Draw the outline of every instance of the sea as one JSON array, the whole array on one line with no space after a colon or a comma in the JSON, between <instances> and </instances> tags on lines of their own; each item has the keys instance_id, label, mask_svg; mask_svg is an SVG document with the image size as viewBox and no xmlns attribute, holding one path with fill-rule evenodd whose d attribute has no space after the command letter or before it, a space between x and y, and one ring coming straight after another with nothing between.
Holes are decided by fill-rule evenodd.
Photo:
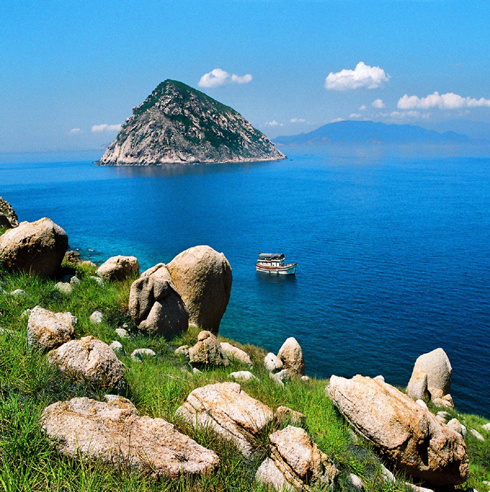
<instances>
[{"instance_id":1,"label":"sea","mask_svg":"<svg viewBox=\"0 0 490 492\"><path fill-rule=\"evenodd\" d=\"M0 194L12 204L21 220L33 221L47 215L68 233L71 248L79 249L84 256L98 262L117 254L137 256L142 270L160 262L168 262L180 252L195 245L208 245L225 254L234 270L231 297L219 333L243 343L257 344L276 354L285 339L295 336L303 350L308 375L318 377L366 375L383 375L390 384L406 386L417 356L441 347L447 352L453 368L452 393L457 409L490 417L490 151L469 152L435 146L428 149L378 146L353 147L340 145L327 148L287 148L288 160L262 163L152 167L103 167L93 164L103 151L87 153L0 154ZM258 252L284 253L288 261L299 263L296 276L273 276L257 273L254 266Z\"/></svg>"}]
</instances>

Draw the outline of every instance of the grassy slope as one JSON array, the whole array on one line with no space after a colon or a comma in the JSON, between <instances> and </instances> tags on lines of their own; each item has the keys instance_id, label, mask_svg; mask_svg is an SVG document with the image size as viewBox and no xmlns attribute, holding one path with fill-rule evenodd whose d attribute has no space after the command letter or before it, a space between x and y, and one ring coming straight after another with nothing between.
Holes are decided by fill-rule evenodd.
<instances>
[{"instance_id":1,"label":"grassy slope","mask_svg":"<svg viewBox=\"0 0 490 492\"><path fill-rule=\"evenodd\" d=\"M234 446L208 431L196 431L174 417L174 412L194 388L211 383L229 380L227 375L234 370L247 369L233 364L230 368L205 371L202 375L193 375L185 361L175 356L173 352L178 345L195 343L197 332L192 330L180 339L167 342L161 339L134 335L130 340L120 340L128 355L136 348L152 348L157 354L156 359L145 359L143 363L135 363L128 357L121 357L127 368L128 391L125 395L132 400L142 414L166 419L204 446L214 449L222 459L217 475L197 480L185 477L178 480L155 480L150 475L126 469L118 469L100 462L60 456L49 441L40 431L39 418L42 409L54 402L82 395L100 399L105 392L80 383L76 384L63 378L47 365L44 356L25 347L27 318L20 317L24 310L39 305L56 312L70 311L80 319L75 331L78 337L91 334L108 343L117 338L113 330L127 322L131 331L136 332L125 314L131 281L111 283L103 287L90 278L90 268L78 266L78 275L82 282L70 298L59 294L54 287L55 282L27 276L0 274L1 285L7 293L19 288L25 290L27 296L19 297L0 294L0 327L13 331L0 334L0 490L11 491L47 490L54 491L148 490L171 491L232 491L268 490L254 482L254 473L260 461L247 465ZM306 428L315 442L336 461L343 475L354 473L363 478L367 492L407 490L402 484L386 485L382 481L378 464L369 451L369 445L352 434L342 418L325 395L326 380L313 380L308 384L295 380L282 388L273 383L263 367L264 350L253 346L242 346L254 360L254 373L260 380L241 384L245 391L273 408L284 404L307 415ZM470 435L467 439L471 463L471 475L466 485L485 490L482 480L490 480L490 436L487 432L487 441L482 444ZM481 429L484 419L452 412L470 428L475 428L485 435ZM106 319L99 325L90 325L89 316L96 309L102 310ZM267 439L265 434L256 444L263 449L262 457L266 455Z\"/></svg>"}]
</instances>

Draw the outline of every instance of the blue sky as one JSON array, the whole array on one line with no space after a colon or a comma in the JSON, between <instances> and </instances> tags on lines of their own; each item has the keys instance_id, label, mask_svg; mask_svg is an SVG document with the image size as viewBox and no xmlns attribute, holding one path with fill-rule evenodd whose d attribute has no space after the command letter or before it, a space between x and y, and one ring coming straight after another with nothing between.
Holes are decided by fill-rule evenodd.
<instances>
[{"instance_id":1,"label":"blue sky","mask_svg":"<svg viewBox=\"0 0 490 492\"><path fill-rule=\"evenodd\" d=\"M329 0L125 1L25 1L1 0L0 11L2 30L0 37L0 152L83 149L96 148L113 141L118 127L131 113L132 107L142 102L158 83L168 78L182 81L199 89L237 110L269 136L299 133L338 119L373 119L387 122L420 123L433 128L458 119L490 123L490 2L486 0L369 0ZM218 77L202 77L219 68Z\"/></svg>"}]
</instances>

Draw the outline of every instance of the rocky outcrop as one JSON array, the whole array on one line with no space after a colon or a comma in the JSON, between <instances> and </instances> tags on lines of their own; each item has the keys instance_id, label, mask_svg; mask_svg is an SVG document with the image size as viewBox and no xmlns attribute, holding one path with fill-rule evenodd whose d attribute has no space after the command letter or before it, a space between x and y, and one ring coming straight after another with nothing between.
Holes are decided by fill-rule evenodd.
<instances>
[{"instance_id":1,"label":"rocky outcrop","mask_svg":"<svg viewBox=\"0 0 490 492\"><path fill-rule=\"evenodd\" d=\"M132 256L123 256L119 255L110 258L99 267L96 273L105 280L110 281L118 280L120 281L135 275L139 275L139 263L136 257Z\"/></svg>"},{"instance_id":2,"label":"rocky outcrop","mask_svg":"<svg viewBox=\"0 0 490 492\"><path fill-rule=\"evenodd\" d=\"M9 271L20 271L45 276L53 276L60 266L68 246L68 238L66 232L46 217L35 222L22 222L19 226L9 230L0 237L0 261Z\"/></svg>"},{"instance_id":3,"label":"rocky outcrop","mask_svg":"<svg viewBox=\"0 0 490 492\"><path fill-rule=\"evenodd\" d=\"M182 299L165 265L159 264L146 271L131 285L128 310L130 315L134 320L141 331L151 335L160 335L166 338L171 338L180 334L187 330L189 315Z\"/></svg>"},{"instance_id":4,"label":"rocky outcrop","mask_svg":"<svg viewBox=\"0 0 490 492\"><path fill-rule=\"evenodd\" d=\"M411 476L439 485L454 485L464 483L468 473L468 458L462 437L437 419L431 412L419 405L407 396L388 384L358 375L350 380L334 376L330 379L329 394L333 403L359 433L371 442L382 457L395 467Z\"/></svg>"},{"instance_id":5,"label":"rocky outcrop","mask_svg":"<svg viewBox=\"0 0 490 492\"><path fill-rule=\"evenodd\" d=\"M222 104L203 93L177 81L167 80L157 86L142 104L133 109L133 115L124 123L115 140L108 148L99 162L102 165L146 165L170 163L205 163L278 160L286 158L266 136L251 126L249 122L233 109Z\"/></svg>"},{"instance_id":6,"label":"rocky outcrop","mask_svg":"<svg viewBox=\"0 0 490 492\"><path fill-rule=\"evenodd\" d=\"M75 380L87 381L95 387L105 389L112 388L118 390L122 389L127 385L124 376L124 365L116 356L113 351L108 345L92 336L88 336L77 340L70 341L51 351L48 355L48 361L57 366L60 371L64 373L69 377Z\"/></svg>"},{"instance_id":7,"label":"rocky outcrop","mask_svg":"<svg viewBox=\"0 0 490 492\"><path fill-rule=\"evenodd\" d=\"M198 341L193 347L189 348L189 360L195 367L228 366L229 362L227 357L222 350L221 345L217 338L210 331L201 331L198 336Z\"/></svg>"},{"instance_id":8,"label":"rocky outcrop","mask_svg":"<svg viewBox=\"0 0 490 492\"><path fill-rule=\"evenodd\" d=\"M58 451L73 458L97 458L115 465L128 466L152 473L158 476L177 477L182 474L200 475L213 473L219 464L219 458L215 453L199 445L193 440L177 431L173 425L160 418L152 418L145 416L139 416L136 409L129 400L118 396L107 395L104 403L87 398L74 398L69 401L57 402L44 409L41 416L42 429L51 439L55 440Z\"/></svg>"},{"instance_id":9,"label":"rocky outcrop","mask_svg":"<svg viewBox=\"0 0 490 492\"><path fill-rule=\"evenodd\" d=\"M13 228L19 226L17 214L9 202L0 197L0 227Z\"/></svg>"},{"instance_id":10,"label":"rocky outcrop","mask_svg":"<svg viewBox=\"0 0 490 492\"><path fill-rule=\"evenodd\" d=\"M71 313L54 313L39 306L35 306L30 313L27 326L27 341L30 346L33 346L45 351L48 351L56 348L71 340L74 336L74 329L72 323Z\"/></svg>"},{"instance_id":11,"label":"rocky outcrop","mask_svg":"<svg viewBox=\"0 0 490 492\"><path fill-rule=\"evenodd\" d=\"M270 435L270 444L269 455L257 470L256 479L260 482L272 485L278 491L288 489L311 491L313 486L319 486L323 490L334 490L336 480L339 473L332 460L324 453L312 441L304 429L291 426L285 428Z\"/></svg>"},{"instance_id":12,"label":"rocky outcrop","mask_svg":"<svg viewBox=\"0 0 490 492\"><path fill-rule=\"evenodd\" d=\"M251 358L246 352L231 344L226 342L221 342L221 349L228 359L234 360L244 364L252 368L253 364Z\"/></svg>"},{"instance_id":13,"label":"rocky outcrop","mask_svg":"<svg viewBox=\"0 0 490 492\"><path fill-rule=\"evenodd\" d=\"M283 364L283 368L288 370L291 376L299 377L305 375L305 365L302 350L298 342L294 337L289 337L284 343L280 349L277 356Z\"/></svg>"},{"instance_id":14,"label":"rocky outcrop","mask_svg":"<svg viewBox=\"0 0 490 492\"><path fill-rule=\"evenodd\" d=\"M248 458L253 456L255 451L254 446L256 439L273 419L273 413L271 409L259 401L252 398L243 391L238 383L227 382L208 385L194 390L189 395L185 403L176 412L195 427L209 427L225 438L234 442L238 447L244 456Z\"/></svg>"},{"instance_id":15,"label":"rocky outcrop","mask_svg":"<svg viewBox=\"0 0 490 492\"><path fill-rule=\"evenodd\" d=\"M198 246L188 249L176 256L167 266L170 275L184 302L189 314L189 322L205 330L217 334L222 316L225 312L231 294L232 278L232 272L230 264L223 253L219 253L208 246Z\"/></svg>"}]
</instances>

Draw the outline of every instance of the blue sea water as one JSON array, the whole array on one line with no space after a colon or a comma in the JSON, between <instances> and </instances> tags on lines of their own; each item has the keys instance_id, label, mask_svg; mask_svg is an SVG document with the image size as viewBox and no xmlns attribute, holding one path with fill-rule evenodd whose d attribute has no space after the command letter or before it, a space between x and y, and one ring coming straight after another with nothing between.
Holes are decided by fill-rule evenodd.
<instances>
[{"instance_id":1,"label":"blue sea water","mask_svg":"<svg viewBox=\"0 0 490 492\"><path fill-rule=\"evenodd\" d=\"M233 285L231 299L219 332L241 342L258 344L275 353L287 337L296 336L304 351L308 374L321 377L383 374L391 384L407 385L415 359L421 354L443 346L453 365L453 384L451 392L458 409L490 416L490 158L424 156L420 157L365 149L349 153L313 153L307 149L296 149L286 161L254 164L142 168L99 167L90 162L22 162L19 158L0 163L0 194L13 204L21 220L34 220L47 215L67 231L72 245L99 262L115 254L135 254L144 269L158 262L167 262L184 249L203 243L225 253L233 268ZM286 253L287 260L299 262L296 277L265 276L255 272L254 265L258 251Z\"/></svg>"}]
</instances>

